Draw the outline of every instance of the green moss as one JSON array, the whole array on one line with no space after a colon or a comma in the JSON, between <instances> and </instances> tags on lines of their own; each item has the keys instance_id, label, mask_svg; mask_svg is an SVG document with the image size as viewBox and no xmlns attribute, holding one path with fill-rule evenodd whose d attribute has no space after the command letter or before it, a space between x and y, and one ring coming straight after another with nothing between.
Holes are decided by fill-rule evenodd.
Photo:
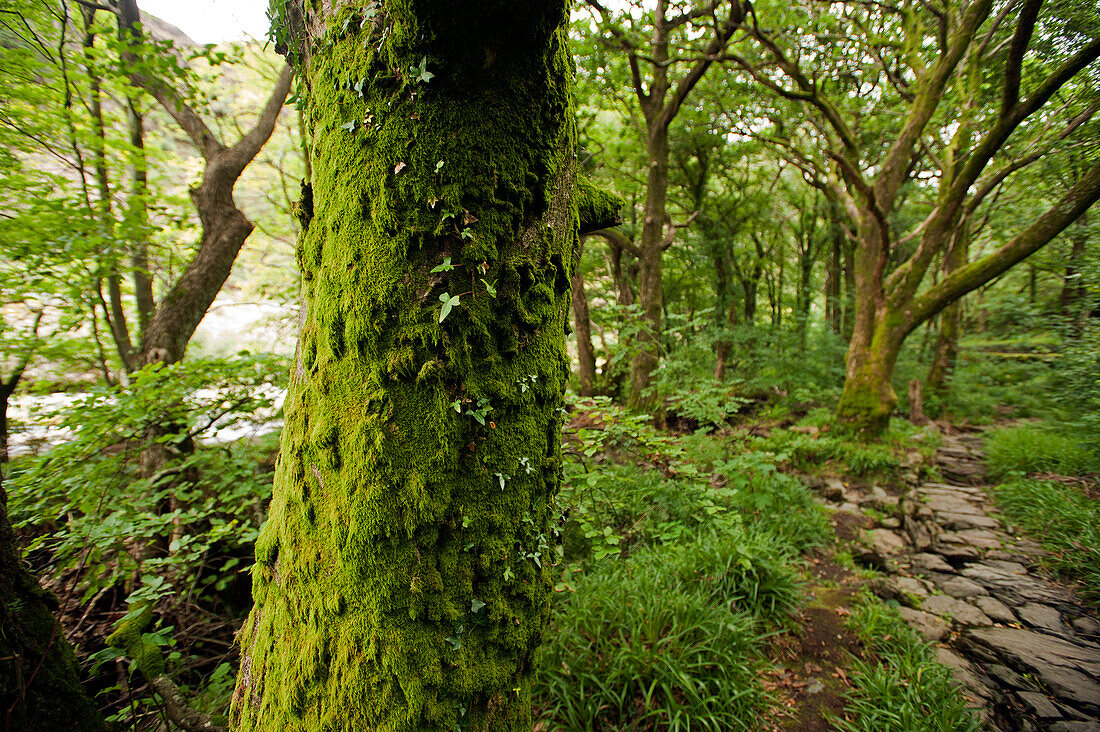
<instances>
[{"instance_id":1,"label":"green moss","mask_svg":"<svg viewBox=\"0 0 1100 732\"><path fill-rule=\"evenodd\" d=\"M256 606L241 635L243 661L232 713L239 730L528 730L531 664L549 612L551 499L560 486L560 410L567 373L564 333L576 229L571 73L562 29L567 9L562 2L460 4L395 1L363 28L353 7L328 20L325 38L313 45L304 69L314 172L312 218L299 246L307 311L300 337L301 368L287 396L285 429L270 514L257 545ZM442 293L462 300L440 323ZM422 59L433 78L427 83L410 78ZM431 272L448 257L455 269Z\"/></svg>"}]
</instances>

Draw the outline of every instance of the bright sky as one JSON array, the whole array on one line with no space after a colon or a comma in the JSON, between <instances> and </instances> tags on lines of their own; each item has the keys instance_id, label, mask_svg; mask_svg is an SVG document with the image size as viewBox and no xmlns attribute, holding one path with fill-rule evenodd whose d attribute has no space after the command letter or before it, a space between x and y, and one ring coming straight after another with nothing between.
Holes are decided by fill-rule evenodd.
<instances>
[{"instance_id":1,"label":"bright sky","mask_svg":"<svg viewBox=\"0 0 1100 732\"><path fill-rule=\"evenodd\" d=\"M268 0L139 0L139 7L144 11L152 14L178 27L200 44L237 40L249 35L261 40L266 37L268 26L267 16Z\"/></svg>"}]
</instances>

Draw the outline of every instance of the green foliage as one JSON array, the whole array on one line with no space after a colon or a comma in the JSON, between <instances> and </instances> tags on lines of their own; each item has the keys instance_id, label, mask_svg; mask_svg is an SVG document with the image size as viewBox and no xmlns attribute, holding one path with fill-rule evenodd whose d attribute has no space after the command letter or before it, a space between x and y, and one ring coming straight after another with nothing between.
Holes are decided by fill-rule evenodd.
<instances>
[{"instance_id":1,"label":"green foliage","mask_svg":"<svg viewBox=\"0 0 1100 732\"><path fill-rule=\"evenodd\" d=\"M1094 603L1100 604L1100 502L1086 494L1085 490L1097 491L1096 482L1081 481L1073 483L1018 477L990 489L1007 520L1034 535L1051 554L1048 559L1051 565L1069 579L1079 583L1082 596Z\"/></svg>"},{"instance_id":2,"label":"green foliage","mask_svg":"<svg viewBox=\"0 0 1100 732\"><path fill-rule=\"evenodd\" d=\"M281 360L244 354L228 361L200 360L168 366L157 364L134 374L130 387L96 386L85 398L57 415L58 426L71 432L68 440L42 453L15 461L8 481L10 514L14 525L34 535L28 550L37 556L48 556L48 570L55 575L77 571L85 602L105 589L139 576L142 582L131 588L132 599L153 602L166 598L176 602L189 592L222 591L239 576L257 532L263 505L270 493L270 477L259 472L257 448L244 442L221 448L201 447L191 453L186 444L214 431L247 422L273 409L273 397L265 390L280 383L287 367ZM144 478L139 475L138 456L151 425L174 425L160 440L171 458L156 475Z\"/></svg>"},{"instance_id":3,"label":"green foliage","mask_svg":"<svg viewBox=\"0 0 1100 732\"><path fill-rule=\"evenodd\" d=\"M549 724L575 730L625 730L754 729L754 719L768 699L759 685L765 634L761 619L780 615L796 603L792 570L775 555L772 540L739 530L693 536L687 543L647 549L623 561L605 562L581 579L574 593L556 606L542 658L541 680L534 703Z\"/></svg>"},{"instance_id":4,"label":"green foliage","mask_svg":"<svg viewBox=\"0 0 1100 732\"><path fill-rule=\"evenodd\" d=\"M905 730L909 732L975 732L981 728L977 714L966 706L950 670L935 661L932 647L902 620L893 609L870 596L863 595L848 622L872 654L871 658L854 661L852 683L845 708L846 718L832 720L838 729L848 732L879 732L883 730Z\"/></svg>"},{"instance_id":5,"label":"green foliage","mask_svg":"<svg viewBox=\"0 0 1100 732\"><path fill-rule=\"evenodd\" d=\"M1100 470L1100 455L1094 443L1090 444L1077 436L1034 424L1022 424L995 430L986 434L985 443L985 458L989 477L996 479L1015 474L1050 473L1071 476Z\"/></svg>"},{"instance_id":6,"label":"green foliage","mask_svg":"<svg viewBox=\"0 0 1100 732\"><path fill-rule=\"evenodd\" d=\"M809 434L787 430L775 430L770 437L758 439L758 443L762 449L774 450L789 458L792 465L800 471L823 469L852 476L864 476L881 475L896 469L899 464L893 446L884 442L864 442L853 436L842 433L824 432Z\"/></svg>"}]
</instances>

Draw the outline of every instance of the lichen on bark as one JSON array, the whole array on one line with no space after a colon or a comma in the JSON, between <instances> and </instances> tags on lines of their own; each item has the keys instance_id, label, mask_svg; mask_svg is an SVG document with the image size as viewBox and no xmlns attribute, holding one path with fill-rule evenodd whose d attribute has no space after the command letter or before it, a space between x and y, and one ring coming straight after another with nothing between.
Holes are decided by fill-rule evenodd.
<instances>
[{"instance_id":1,"label":"lichen on bark","mask_svg":"<svg viewBox=\"0 0 1100 732\"><path fill-rule=\"evenodd\" d=\"M312 213L298 248L305 307L269 517L257 543L253 611L241 632L242 666L231 712L238 730L530 730L530 677L549 608L552 500L560 484L562 396L568 371L563 338L577 228L571 71L563 28L568 8L562 0L523 3L392 0L331 8L291 3L299 35L289 40L303 80L313 168Z\"/></svg>"}]
</instances>

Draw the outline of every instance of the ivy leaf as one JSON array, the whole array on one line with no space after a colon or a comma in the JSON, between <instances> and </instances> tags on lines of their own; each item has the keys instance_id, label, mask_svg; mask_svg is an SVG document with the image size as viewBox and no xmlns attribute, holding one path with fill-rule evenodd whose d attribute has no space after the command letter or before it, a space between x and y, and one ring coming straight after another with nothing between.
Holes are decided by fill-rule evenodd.
<instances>
[{"instance_id":1,"label":"ivy leaf","mask_svg":"<svg viewBox=\"0 0 1100 732\"><path fill-rule=\"evenodd\" d=\"M411 66L409 70L413 81L419 83L428 83L435 75L426 69L427 60L425 55L421 60L418 66Z\"/></svg>"},{"instance_id":2,"label":"ivy leaf","mask_svg":"<svg viewBox=\"0 0 1100 732\"><path fill-rule=\"evenodd\" d=\"M357 124L356 120L353 119L339 126L340 128L346 130L350 132L354 132Z\"/></svg>"},{"instance_id":3,"label":"ivy leaf","mask_svg":"<svg viewBox=\"0 0 1100 732\"><path fill-rule=\"evenodd\" d=\"M497 291L495 287L495 281L491 284L481 277L480 280L486 288L486 292L493 298L497 298Z\"/></svg>"},{"instance_id":4,"label":"ivy leaf","mask_svg":"<svg viewBox=\"0 0 1100 732\"><path fill-rule=\"evenodd\" d=\"M437 266L430 270L430 273L446 272L455 269L455 266L451 263L452 261L451 257L446 257L443 263Z\"/></svg>"},{"instance_id":5,"label":"ivy leaf","mask_svg":"<svg viewBox=\"0 0 1100 732\"><path fill-rule=\"evenodd\" d=\"M456 305L460 304L460 295L451 296L449 293L443 293L440 297L440 301L443 303L440 312L438 322L442 323Z\"/></svg>"},{"instance_id":6,"label":"ivy leaf","mask_svg":"<svg viewBox=\"0 0 1100 732\"><path fill-rule=\"evenodd\" d=\"M438 173L444 166L445 162L444 160L441 160L436 163L435 167L435 171Z\"/></svg>"},{"instance_id":7,"label":"ivy leaf","mask_svg":"<svg viewBox=\"0 0 1100 732\"><path fill-rule=\"evenodd\" d=\"M486 607L486 604L475 597L471 602L471 612L476 614Z\"/></svg>"}]
</instances>

